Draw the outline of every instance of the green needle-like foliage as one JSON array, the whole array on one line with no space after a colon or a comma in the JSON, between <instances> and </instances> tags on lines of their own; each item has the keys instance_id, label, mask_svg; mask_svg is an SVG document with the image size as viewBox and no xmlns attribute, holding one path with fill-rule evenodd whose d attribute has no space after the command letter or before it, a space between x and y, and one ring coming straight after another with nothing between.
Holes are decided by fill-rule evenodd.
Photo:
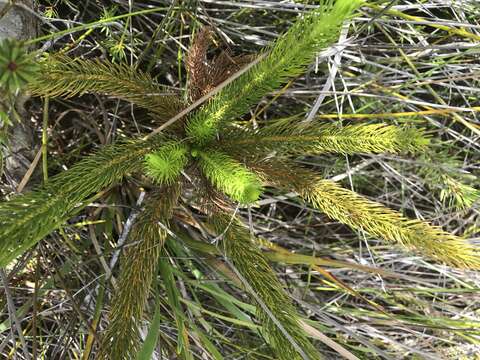
<instances>
[{"instance_id":1,"label":"green needle-like foliage","mask_svg":"<svg viewBox=\"0 0 480 360\"><path fill-rule=\"evenodd\" d=\"M249 204L257 201L263 190L262 185L260 181L255 174L250 171L242 164L231 158L227 155L219 152L211 151L199 152L199 165L205 175L218 189L226 194L234 200L244 204Z\"/></svg>"},{"instance_id":2,"label":"green needle-like foliage","mask_svg":"<svg viewBox=\"0 0 480 360\"><path fill-rule=\"evenodd\" d=\"M457 170L462 168L462 162L457 159L454 155L448 153L448 151L436 151L430 149L422 154L419 159L421 164L417 171L418 175L423 178L425 183L430 189L439 191L440 198L446 205L461 210L470 208L474 203L480 199L480 190L467 183L475 183L476 177L469 173Z\"/></svg>"},{"instance_id":3,"label":"green needle-like foliage","mask_svg":"<svg viewBox=\"0 0 480 360\"><path fill-rule=\"evenodd\" d=\"M429 142L420 129L382 124L367 124L349 125L342 127L332 124L319 124L315 122L311 123L306 126L290 121L281 121L276 124L262 128L255 132L235 129L227 133L227 139L224 144L220 145L223 150L235 153L239 157L253 155L260 156L276 151L291 155L334 153L348 154L363 153L377 153L388 152L392 153L407 152L416 152L425 148Z\"/></svg>"},{"instance_id":4,"label":"green needle-like foliage","mask_svg":"<svg viewBox=\"0 0 480 360\"><path fill-rule=\"evenodd\" d=\"M435 226L430 225L422 221L409 219L394 211L378 203L369 200L328 180L322 180L317 177L317 181L296 190L302 190L302 196L315 207L319 209L332 218L359 230L363 230L372 235L401 245L409 249L419 251L431 257L456 267L473 268L480 268L480 254L473 245L468 243L465 239L452 235Z\"/></svg>"},{"instance_id":5,"label":"green needle-like foliage","mask_svg":"<svg viewBox=\"0 0 480 360\"><path fill-rule=\"evenodd\" d=\"M37 76L38 65L34 60L31 54L27 53L22 43L14 39L5 39L0 42L0 89L4 89L8 93L14 93L25 86L30 81Z\"/></svg>"},{"instance_id":6,"label":"green needle-like foliage","mask_svg":"<svg viewBox=\"0 0 480 360\"><path fill-rule=\"evenodd\" d=\"M299 323L299 319L293 304L262 253L251 237L247 229L235 219L231 221L232 215L221 213L215 213L212 219L212 223L217 233L221 234L224 253L227 259L246 282L245 287L253 293L252 297L257 304L257 315L263 325L266 339L274 350L278 359L285 360L304 360L306 355L308 359L320 359L321 357L317 350L313 347ZM276 324L276 319L280 325Z\"/></svg>"},{"instance_id":7,"label":"green needle-like foliage","mask_svg":"<svg viewBox=\"0 0 480 360\"><path fill-rule=\"evenodd\" d=\"M16 196L11 200L0 204L0 267L5 266L15 258L27 250L44 237L60 226L74 214L87 205L86 201L88 197L112 185L120 182L126 175L141 170L143 156L154 149L164 138L157 137L147 142L132 142L108 146L97 153L88 157L68 170L52 178L46 186L36 191Z\"/></svg>"},{"instance_id":8,"label":"green needle-like foliage","mask_svg":"<svg viewBox=\"0 0 480 360\"><path fill-rule=\"evenodd\" d=\"M68 98L87 93L93 93L104 94L125 100L147 109L159 120L167 120L182 109L182 104L177 96L167 92L164 88L155 84L151 76L136 69L126 64L103 62L96 60L75 59L62 55L57 55L46 58L41 64L39 74L33 82L28 85L33 95Z\"/></svg>"},{"instance_id":9,"label":"green needle-like foliage","mask_svg":"<svg viewBox=\"0 0 480 360\"><path fill-rule=\"evenodd\" d=\"M472 207L474 203L480 199L480 190L461 182L455 178L446 174L442 174L442 176L438 179L441 183L442 189L440 192L440 200L447 204L460 210L468 209Z\"/></svg>"},{"instance_id":10,"label":"green needle-like foliage","mask_svg":"<svg viewBox=\"0 0 480 360\"><path fill-rule=\"evenodd\" d=\"M315 173L289 163L277 163L269 165L258 165L257 170L267 178L273 179L277 185L289 190L295 190L303 198L314 207L320 210L333 219L337 220L355 229L364 231L371 235L405 247L410 250L415 250L452 266L467 268L480 268L480 251L475 246L464 239L444 231L440 228L419 220L408 219L399 213L379 203L371 201L356 193L343 188L331 181L322 179Z\"/></svg>"},{"instance_id":11,"label":"green needle-like foliage","mask_svg":"<svg viewBox=\"0 0 480 360\"><path fill-rule=\"evenodd\" d=\"M172 141L168 144L166 144L153 153L148 154L145 159L145 172L159 184L165 184L170 185L176 180L188 162L187 152L188 154L188 148L186 145L177 143Z\"/></svg>"},{"instance_id":12,"label":"green needle-like foliage","mask_svg":"<svg viewBox=\"0 0 480 360\"><path fill-rule=\"evenodd\" d=\"M174 214L173 209L177 201L184 201L181 209L188 213L188 206L209 215L225 257L256 303L264 337L278 358L288 360L320 357L302 329L292 303L250 235L233 215L236 203L251 204L258 200L267 185L287 191L293 190L314 207L336 220L389 242L399 244L451 265L469 268L480 268L479 252L465 240L419 220L407 218L395 211L363 197L290 162L289 157L328 153L352 154L359 153L413 153L426 148L428 140L422 129L380 124L338 125L281 121L254 130L239 123L232 125L231 120L241 118L256 102L291 78L301 75L317 53L336 41L342 24L360 4L359 0L324 0L318 9L303 15L291 29L263 52L257 63L224 88L206 104L168 130L169 135L111 145L82 160L70 169L51 178L45 187L0 203L0 267L5 266L86 206L93 195L123 180L127 175L141 172L153 178L153 193L130 233L130 242L123 257L118 285L111 306L110 323L102 338L100 359L133 359L139 347L138 331L161 249ZM183 106L176 96L162 94L163 89L155 84L151 76L129 66L91 60L73 59L63 56L55 56L43 61L41 74L29 87L35 95L68 97L89 93L101 93L129 101L148 110L156 120L164 120L175 115ZM202 30L185 62L190 81L187 97L191 102L206 94L247 62L247 56L230 57L225 52L210 63L207 58L212 33ZM184 197L180 192L180 186L184 187ZM186 218L178 216L179 223Z\"/></svg>"},{"instance_id":13,"label":"green needle-like foliage","mask_svg":"<svg viewBox=\"0 0 480 360\"><path fill-rule=\"evenodd\" d=\"M158 261L167 233L165 229L170 219L181 189L178 185L174 185L152 195L148 201L143 211L138 217L130 233L131 243L139 242L132 246L128 246L122 258L122 269L113 302L111 306L109 326L102 337L101 353L96 359L115 360L131 359L139 347L138 329L141 322L146 301L148 297L151 284L156 272Z\"/></svg>"},{"instance_id":14,"label":"green needle-like foliage","mask_svg":"<svg viewBox=\"0 0 480 360\"><path fill-rule=\"evenodd\" d=\"M194 115L187 126L188 134L201 143L207 142L213 138L221 124L233 119L246 112L265 95L278 88L289 79L301 75L319 51L331 45L338 37L341 26L346 18L350 17L355 9L362 3L358 0L340 0L336 1L324 0L318 9L306 14L293 25L289 31L277 40L273 46L264 52L265 57L251 69L241 76L234 82L227 86L205 106Z\"/></svg>"}]
</instances>

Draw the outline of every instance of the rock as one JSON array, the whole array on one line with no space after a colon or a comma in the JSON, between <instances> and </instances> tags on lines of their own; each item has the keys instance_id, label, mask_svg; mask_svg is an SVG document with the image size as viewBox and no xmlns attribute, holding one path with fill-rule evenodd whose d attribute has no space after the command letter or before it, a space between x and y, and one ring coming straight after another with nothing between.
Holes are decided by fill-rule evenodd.
<instances>
[{"instance_id":1,"label":"rock","mask_svg":"<svg viewBox=\"0 0 480 360\"><path fill-rule=\"evenodd\" d=\"M11 6L7 12L0 20L0 40L5 38L28 39L34 37L36 34L35 18L25 10L15 6ZM6 6L8 6L8 1L0 0L0 13L3 13L2 9ZM33 1L22 1L20 2L33 9Z\"/></svg>"},{"instance_id":2,"label":"rock","mask_svg":"<svg viewBox=\"0 0 480 360\"><path fill-rule=\"evenodd\" d=\"M0 19L0 40L6 38L19 38L23 33L23 29L24 27L22 17L18 11L14 9L10 9L2 19ZM8 6L8 3L4 1L0 1L0 7L2 10L4 6Z\"/></svg>"}]
</instances>

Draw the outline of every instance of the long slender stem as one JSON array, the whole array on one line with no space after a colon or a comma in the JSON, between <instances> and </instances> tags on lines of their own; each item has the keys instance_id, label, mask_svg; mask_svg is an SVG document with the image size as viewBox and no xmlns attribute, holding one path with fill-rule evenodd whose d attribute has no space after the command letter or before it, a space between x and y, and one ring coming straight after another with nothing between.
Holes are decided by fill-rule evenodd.
<instances>
[{"instance_id":1,"label":"long slender stem","mask_svg":"<svg viewBox=\"0 0 480 360\"><path fill-rule=\"evenodd\" d=\"M48 160L47 158L48 154L47 149L48 151L48 134L47 129L48 131L49 109L49 97L45 97L44 102L43 113L42 136L42 147L41 145L42 153L42 162L43 180L45 185L48 181Z\"/></svg>"}]
</instances>

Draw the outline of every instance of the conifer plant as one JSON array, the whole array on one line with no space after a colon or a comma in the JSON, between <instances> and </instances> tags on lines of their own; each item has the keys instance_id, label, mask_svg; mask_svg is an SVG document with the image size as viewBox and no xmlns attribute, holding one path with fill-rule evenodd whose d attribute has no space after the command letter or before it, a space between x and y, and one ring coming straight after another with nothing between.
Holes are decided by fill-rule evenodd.
<instances>
[{"instance_id":1,"label":"conifer plant","mask_svg":"<svg viewBox=\"0 0 480 360\"><path fill-rule=\"evenodd\" d=\"M145 108L160 125L187 106L216 89L220 89L201 106L164 129L162 133L121 142L108 146L54 177L42 188L0 203L0 266L6 266L89 204L92 196L132 175L153 186L129 234L129 246L125 248L121 263L121 268L109 316L109 327L101 334L100 359L133 359L140 348L139 329L151 286L159 268L159 260L165 240L175 232L176 210L181 204L206 216L204 232L210 235L257 308L257 317L262 326L261 334L279 359L321 359L320 347L311 342L292 302L261 251L259 245L237 213L237 207L254 205L263 193L274 188L287 192L295 191L301 199L332 218L375 237L420 253L449 265L465 268L480 268L478 252L468 241L420 220L412 219L320 177L315 171L298 165L293 159L301 155L373 153L414 153L425 149L430 144L423 129L379 123L346 125L312 122L306 123L291 119L273 120L256 128L237 120L263 97L304 72L318 52L333 44L337 40L342 23L361 5L358 0L325 0L317 9L302 15L288 31L258 56L233 56L225 52L210 60L206 57L213 33L205 27L196 35L185 64L189 77L187 103L175 94L159 95L167 92L147 74L126 65L52 55L41 63L41 70L28 88L34 95L66 98L87 93L107 94ZM248 69L231 82L224 81L242 69Z\"/></svg>"}]
</instances>

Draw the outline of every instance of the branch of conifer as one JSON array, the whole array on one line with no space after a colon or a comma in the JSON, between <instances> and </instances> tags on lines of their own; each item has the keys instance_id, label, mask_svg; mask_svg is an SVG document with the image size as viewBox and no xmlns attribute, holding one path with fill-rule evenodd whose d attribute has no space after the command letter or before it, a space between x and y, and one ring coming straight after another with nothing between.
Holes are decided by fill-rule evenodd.
<instances>
[{"instance_id":1,"label":"branch of conifer","mask_svg":"<svg viewBox=\"0 0 480 360\"><path fill-rule=\"evenodd\" d=\"M394 153L407 152L414 153L425 149L430 140L425 136L423 129L383 124L362 124L348 125L341 127L336 124L326 124L310 123L306 125L287 119L287 121L280 121L255 131L249 131L245 129L232 128L225 131L224 141L219 144L220 149L235 155L239 158L253 154L260 157L265 156L272 152L277 152L281 155L316 155L326 153L352 154L359 153L381 153L385 152Z\"/></svg>"},{"instance_id":2,"label":"branch of conifer","mask_svg":"<svg viewBox=\"0 0 480 360\"><path fill-rule=\"evenodd\" d=\"M215 135L221 123L224 123L244 114L251 106L259 101L263 96L276 89L289 79L296 77L303 73L318 52L334 43L337 38L344 20L352 15L353 11L361 4L360 0L333 2L328 0L321 3L319 8L305 15L270 47L266 49L265 58L249 71L244 73L237 81L224 88L213 100L197 112L189 122L187 126L188 135L203 143L210 141Z\"/></svg>"},{"instance_id":3,"label":"branch of conifer","mask_svg":"<svg viewBox=\"0 0 480 360\"><path fill-rule=\"evenodd\" d=\"M127 175L142 169L145 155L154 150L163 142L164 138L158 136L147 141L134 141L106 146L95 154L88 156L76 164L70 169L52 177L47 185L24 195L15 196L11 200L0 202L0 267L6 265L16 257L31 247L41 239L62 225L74 213L88 205L85 201L93 194L121 181Z\"/></svg>"},{"instance_id":4,"label":"branch of conifer","mask_svg":"<svg viewBox=\"0 0 480 360\"><path fill-rule=\"evenodd\" d=\"M144 209L138 216L130 234L130 243L137 242L136 245L127 247L121 261L121 271L109 314L109 324L103 335L98 359L105 359L128 360L139 348L139 337L138 330L141 323L150 288L156 272L158 261L167 233L164 229L163 224L168 224L180 194L180 188L179 183L153 193L147 201Z\"/></svg>"},{"instance_id":5,"label":"branch of conifer","mask_svg":"<svg viewBox=\"0 0 480 360\"><path fill-rule=\"evenodd\" d=\"M400 213L342 187L332 181L323 179L314 172L289 162L272 161L272 163L262 162L264 163L249 164L249 167L265 180L288 191L293 190L315 208L321 211L330 217L357 230L364 231L373 236L418 252L427 256L455 267L475 269L480 269L480 253L477 248L466 239L450 234L439 227L420 220L406 218Z\"/></svg>"},{"instance_id":6,"label":"branch of conifer","mask_svg":"<svg viewBox=\"0 0 480 360\"><path fill-rule=\"evenodd\" d=\"M264 335L279 359L284 360L322 359L321 355L309 341L306 334L300 325L295 309L282 285L269 265L265 257L251 238L250 233L242 225L237 218L233 218L229 213L217 212L211 219L211 223L216 233L221 234L223 251L227 261L250 293L257 304L257 315L263 326Z\"/></svg>"},{"instance_id":7,"label":"branch of conifer","mask_svg":"<svg viewBox=\"0 0 480 360\"><path fill-rule=\"evenodd\" d=\"M125 64L118 64L105 61L73 58L63 55L53 55L39 63L41 68L36 75L34 81L29 83L29 89L33 95L40 96L58 97L69 98L87 93L95 93L109 95L132 103L149 110L155 118L163 121L175 115L184 106L178 96L170 93L155 83L150 75Z\"/></svg>"},{"instance_id":8,"label":"branch of conifer","mask_svg":"<svg viewBox=\"0 0 480 360\"><path fill-rule=\"evenodd\" d=\"M242 75L247 72L264 58L267 54L261 54L254 60L249 64L235 73L230 77L225 80L209 92L197 100L193 103L160 126L155 129L143 139L147 139L163 131L163 130L182 118L211 98L220 92L225 87L230 84Z\"/></svg>"}]
</instances>

